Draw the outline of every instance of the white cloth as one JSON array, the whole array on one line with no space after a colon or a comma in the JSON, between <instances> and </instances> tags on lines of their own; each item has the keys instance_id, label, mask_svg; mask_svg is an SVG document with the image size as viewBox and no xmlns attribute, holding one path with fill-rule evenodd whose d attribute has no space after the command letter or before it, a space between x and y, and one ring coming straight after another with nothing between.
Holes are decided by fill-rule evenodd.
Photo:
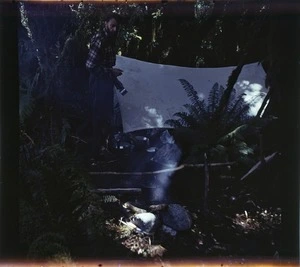
<instances>
[{"instance_id":1,"label":"white cloth","mask_svg":"<svg viewBox=\"0 0 300 267\"><path fill-rule=\"evenodd\" d=\"M207 98L211 89L216 82L226 88L227 80L235 66L218 68L195 68L181 67L169 65L155 64L121 56L117 56L117 62L116 66L125 72L118 78L129 92L124 96L117 93L121 111L124 132L129 132L142 129L153 128L170 127L165 125L165 121L172 118L174 113L185 110L183 105L191 102L178 79L186 79L196 90L203 99ZM244 66L234 87L238 94L245 93L244 100L249 103L255 98L256 102L251 108L250 113L255 116L266 94L267 90L264 85L265 83L265 73L261 65L257 63L252 63Z\"/></svg>"}]
</instances>

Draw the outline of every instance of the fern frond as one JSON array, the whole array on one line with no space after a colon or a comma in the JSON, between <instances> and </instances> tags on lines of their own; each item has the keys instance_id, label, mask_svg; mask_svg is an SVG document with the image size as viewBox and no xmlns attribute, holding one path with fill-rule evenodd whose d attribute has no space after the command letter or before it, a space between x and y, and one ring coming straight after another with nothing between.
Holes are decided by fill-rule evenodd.
<instances>
[{"instance_id":1,"label":"fern frond","mask_svg":"<svg viewBox=\"0 0 300 267\"><path fill-rule=\"evenodd\" d=\"M202 109L204 110L199 113L199 111L194 105L190 104L185 104L184 107L188 112L195 120L198 124L203 123L207 117L207 114L204 108Z\"/></svg>"},{"instance_id":2,"label":"fern frond","mask_svg":"<svg viewBox=\"0 0 300 267\"><path fill-rule=\"evenodd\" d=\"M240 124L240 123L247 115L250 107L249 104L246 103L243 98L244 95L242 93L235 101L231 100L232 104L229 105L226 112L224 114L224 121L227 121L228 124Z\"/></svg>"},{"instance_id":3,"label":"fern frond","mask_svg":"<svg viewBox=\"0 0 300 267\"><path fill-rule=\"evenodd\" d=\"M235 101L231 101L231 105L230 103L227 109L227 112L229 116L235 113L236 113L237 110L241 110L239 109L241 108L246 104L243 97L246 94L240 94L236 100Z\"/></svg>"},{"instance_id":4,"label":"fern frond","mask_svg":"<svg viewBox=\"0 0 300 267\"><path fill-rule=\"evenodd\" d=\"M170 120L166 120L165 123L165 124L170 126L174 128L179 128L184 127L179 120L173 119L168 119Z\"/></svg>"},{"instance_id":5,"label":"fern frond","mask_svg":"<svg viewBox=\"0 0 300 267\"><path fill-rule=\"evenodd\" d=\"M208 100L208 105L207 109L209 113L211 113L215 112L219 105L222 94L220 94L219 86L220 85L216 82L211 89L209 93Z\"/></svg>"},{"instance_id":6,"label":"fern frond","mask_svg":"<svg viewBox=\"0 0 300 267\"><path fill-rule=\"evenodd\" d=\"M206 114L206 108L204 100L200 99L197 92L194 88L187 80L183 79L179 79L179 80L187 94L190 100L192 105L196 108L198 114Z\"/></svg>"},{"instance_id":7,"label":"fern frond","mask_svg":"<svg viewBox=\"0 0 300 267\"><path fill-rule=\"evenodd\" d=\"M195 89L194 88L187 80L183 79L179 79L179 80L182 85L184 89L187 93L188 97L193 98L194 98L196 102L199 98Z\"/></svg>"},{"instance_id":8,"label":"fern frond","mask_svg":"<svg viewBox=\"0 0 300 267\"><path fill-rule=\"evenodd\" d=\"M119 201L118 198L117 198L113 195L106 195L104 196L103 196L101 200L105 203L114 203Z\"/></svg>"},{"instance_id":9,"label":"fern frond","mask_svg":"<svg viewBox=\"0 0 300 267\"><path fill-rule=\"evenodd\" d=\"M187 80L183 79L179 79L179 80L187 94L188 98L189 97L192 104L195 105L199 102L200 99L199 98L197 92L194 88Z\"/></svg>"},{"instance_id":10,"label":"fern frond","mask_svg":"<svg viewBox=\"0 0 300 267\"><path fill-rule=\"evenodd\" d=\"M185 127L196 128L197 126L197 120L191 115L186 112L177 112L179 113L175 113L174 116L178 117L181 124Z\"/></svg>"},{"instance_id":11,"label":"fern frond","mask_svg":"<svg viewBox=\"0 0 300 267\"><path fill-rule=\"evenodd\" d=\"M225 89L222 85L220 85L219 90L222 96L223 92L224 94Z\"/></svg>"}]
</instances>

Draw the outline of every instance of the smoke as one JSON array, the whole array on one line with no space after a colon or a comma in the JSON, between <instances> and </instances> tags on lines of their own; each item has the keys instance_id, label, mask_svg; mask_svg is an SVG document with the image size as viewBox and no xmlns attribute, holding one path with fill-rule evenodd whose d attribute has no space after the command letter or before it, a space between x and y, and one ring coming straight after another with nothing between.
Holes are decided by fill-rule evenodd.
<instances>
[{"instance_id":1,"label":"smoke","mask_svg":"<svg viewBox=\"0 0 300 267\"><path fill-rule=\"evenodd\" d=\"M177 167L182 155L181 149L176 145L173 136L172 137L167 129L161 135L157 143L158 149L155 154L151 159L155 164L157 168L162 169L174 168ZM152 189L151 193L150 198L153 202L158 203L169 202L169 195L168 191L170 186L171 178L175 172L171 170L170 171L157 174L153 177Z\"/></svg>"},{"instance_id":2,"label":"smoke","mask_svg":"<svg viewBox=\"0 0 300 267\"><path fill-rule=\"evenodd\" d=\"M151 129L143 132L141 131L129 134L116 134L111 142L112 146L123 151L125 147L129 149L124 163L126 172L135 172L135 174L125 177L119 182L126 187L138 187L143 189L142 199L143 201L157 204L161 203L165 203L170 200L169 193L169 189L172 177L174 174L174 168L177 167L181 159L182 152L175 142L174 138L170 134L168 130L159 130Z\"/></svg>"},{"instance_id":3,"label":"smoke","mask_svg":"<svg viewBox=\"0 0 300 267\"><path fill-rule=\"evenodd\" d=\"M171 180L171 178L174 173L174 171L169 171L171 172L159 174L154 177L153 182L153 186L149 197L151 201L151 202L158 203L166 203L170 201L169 193L168 192Z\"/></svg>"}]
</instances>

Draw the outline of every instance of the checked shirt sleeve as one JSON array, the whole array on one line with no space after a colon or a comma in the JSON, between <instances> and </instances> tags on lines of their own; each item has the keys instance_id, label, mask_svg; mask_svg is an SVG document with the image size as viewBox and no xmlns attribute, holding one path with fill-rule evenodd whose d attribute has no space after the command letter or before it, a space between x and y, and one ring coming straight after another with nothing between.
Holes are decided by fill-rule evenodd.
<instances>
[{"instance_id":1,"label":"checked shirt sleeve","mask_svg":"<svg viewBox=\"0 0 300 267\"><path fill-rule=\"evenodd\" d=\"M99 34L98 34L94 36L91 41L91 45L86 63L86 68L90 71L100 76L102 75L106 75L110 77L113 77L113 74L110 68L109 68L99 65L96 64L97 59L100 48L101 50L101 45L102 43Z\"/></svg>"},{"instance_id":2,"label":"checked shirt sleeve","mask_svg":"<svg viewBox=\"0 0 300 267\"><path fill-rule=\"evenodd\" d=\"M91 46L89 51L88 58L86 62L86 65L87 69L93 69L96 65L96 61L98 53L99 48L100 50L101 45L101 41L98 35L97 35L93 37L91 41Z\"/></svg>"}]
</instances>

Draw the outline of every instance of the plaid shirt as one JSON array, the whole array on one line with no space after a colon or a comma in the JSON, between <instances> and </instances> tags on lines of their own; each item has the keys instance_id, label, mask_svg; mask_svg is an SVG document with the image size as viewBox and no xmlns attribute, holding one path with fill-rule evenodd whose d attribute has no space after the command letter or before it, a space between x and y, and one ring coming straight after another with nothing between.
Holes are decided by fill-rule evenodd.
<instances>
[{"instance_id":1,"label":"plaid shirt","mask_svg":"<svg viewBox=\"0 0 300 267\"><path fill-rule=\"evenodd\" d=\"M107 34L105 30L98 32L97 34L92 37L91 42L90 48L88 56L86 63L86 68L91 71L96 72L97 75L108 75L109 77L113 77L112 71L111 68L115 65L116 59L116 55L114 47L110 42L108 39Z\"/></svg>"}]
</instances>

